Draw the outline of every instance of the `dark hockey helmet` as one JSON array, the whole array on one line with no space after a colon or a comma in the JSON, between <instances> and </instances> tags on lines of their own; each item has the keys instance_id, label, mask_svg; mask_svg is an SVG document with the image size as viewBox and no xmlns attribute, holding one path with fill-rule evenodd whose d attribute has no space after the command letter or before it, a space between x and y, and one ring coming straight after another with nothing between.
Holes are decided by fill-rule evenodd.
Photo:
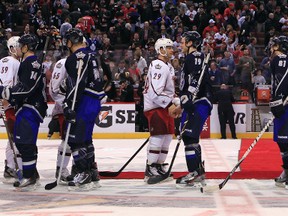
<instances>
[{"instance_id":1,"label":"dark hockey helmet","mask_svg":"<svg viewBox=\"0 0 288 216\"><path fill-rule=\"evenodd\" d=\"M270 43L269 42L270 46L269 44L269 50L270 50L272 46L278 45L279 49L278 47L278 51L279 51L285 54L288 54L288 40L287 36L281 36L277 37L274 37Z\"/></svg>"},{"instance_id":2,"label":"dark hockey helmet","mask_svg":"<svg viewBox=\"0 0 288 216\"><path fill-rule=\"evenodd\" d=\"M25 45L27 45L28 49L31 50L35 50L37 47L39 43L39 41L37 37L35 35L31 34L28 34L21 36L18 41L19 45L20 43L20 47L21 47Z\"/></svg>"},{"instance_id":3,"label":"dark hockey helmet","mask_svg":"<svg viewBox=\"0 0 288 216\"><path fill-rule=\"evenodd\" d=\"M181 37L184 38L185 38L185 42L187 43L191 41L192 41L192 46L196 48L200 45L201 45L202 41L201 35L196 31L186 31L188 32L184 32Z\"/></svg>"},{"instance_id":4,"label":"dark hockey helmet","mask_svg":"<svg viewBox=\"0 0 288 216\"><path fill-rule=\"evenodd\" d=\"M66 45L67 43L68 39L69 40L73 43L72 44L82 43L83 41L83 33L80 29L76 28L71 28L73 29L69 29L65 34L64 38L66 41Z\"/></svg>"}]
</instances>

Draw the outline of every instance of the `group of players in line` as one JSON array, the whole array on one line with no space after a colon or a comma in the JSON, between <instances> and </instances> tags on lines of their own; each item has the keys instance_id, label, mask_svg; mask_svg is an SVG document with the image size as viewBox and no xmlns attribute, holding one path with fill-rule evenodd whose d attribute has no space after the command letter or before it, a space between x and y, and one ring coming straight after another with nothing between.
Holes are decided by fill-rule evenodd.
<instances>
[{"instance_id":1,"label":"group of players in line","mask_svg":"<svg viewBox=\"0 0 288 216\"><path fill-rule=\"evenodd\" d=\"M188 174L176 180L176 184L182 187L199 185L205 186L205 172L199 139L203 126L212 109L212 90L207 78L206 67L207 57L197 50L203 42L199 33L193 30L183 33L180 44L182 51L185 55L185 59L181 74L179 95L175 94L174 69L170 62L173 55L173 42L166 38L159 38L155 44L155 49L158 55L157 59L151 62L146 79L143 93L144 97L144 113L148 120L150 135L147 153L147 160L144 181L150 184L158 183L166 178L160 178L167 173L167 164L165 163L174 132L174 118L181 118L180 130L185 149L185 157L188 170ZM95 54L87 49L83 34L80 29L73 28L65 33L64 41L71 54L55 63L49 88L50 93L55 102L53 114L58 116L61 132L62 141L58 149L56 176L72 188L82 188L89 189L99 187L99 176L92 137L94 121L107 97L105 93L102 76L99 71ZM45 116L47 107L45 89L45 76L42 71L42 63L34 52L39 40L33 35L24 35L20 37L15 36L9 39L7 43L10 55L0 60L0 97L5 117L7 131L13 134L13 141L7 144L4 176L5 182L10 182L19 190L34 188L38 185L39 175L37 168L37 148L36 144L39 126ZM277 186L288 188L288 108L286 104L288 93L288 56L288 37L280 36L272 39L269 45L271 57L271 67L273 84L272 89L271 111L275 117L274 124L274 141L278 143L283 163L283 172L275 180ZM73 156L73 163L71 173L67 168L71 155ZM70 127L67 144L65 140L67 125ZM17 166L21 170L20 174L16 171Z\"/></svg>"}]
</instances>

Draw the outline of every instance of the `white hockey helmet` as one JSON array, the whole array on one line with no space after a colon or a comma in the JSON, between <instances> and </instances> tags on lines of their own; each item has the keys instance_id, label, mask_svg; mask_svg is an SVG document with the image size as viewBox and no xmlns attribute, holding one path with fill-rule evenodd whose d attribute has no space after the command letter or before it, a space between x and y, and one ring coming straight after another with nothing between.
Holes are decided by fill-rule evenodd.
<instances>
[{"instance_id":1,"label":"white hockey helmet","mask_svg":"<svg viewBox=\"0 0 288 216\"><path fill-rule=\"evenodd\" d=\"M173 46L173 41L167 38L160 38L156 41L155 45L155 49L158 55L159 54L163 56L168 56L167 55L166 48L167 47L173 47L174 45ZM161 54L160 50L161 46L165 51L166 53L164 54L165 55Z\"/></svg>"},{"instance_id":2,"label":"white hockey helmet","mask_svg":"<svg viewBox=\"0 0 288 216\"><path fill-rule=\"evenodd\" d=\"M7 47L10 53L14 54L15 56L16 54L16 49L14 53L11 49L13 47L15 49L19 46L19 42L18 42L20 38L19 36L14 36L10 38L7 42Z\"/></svg>"}]
</instances>

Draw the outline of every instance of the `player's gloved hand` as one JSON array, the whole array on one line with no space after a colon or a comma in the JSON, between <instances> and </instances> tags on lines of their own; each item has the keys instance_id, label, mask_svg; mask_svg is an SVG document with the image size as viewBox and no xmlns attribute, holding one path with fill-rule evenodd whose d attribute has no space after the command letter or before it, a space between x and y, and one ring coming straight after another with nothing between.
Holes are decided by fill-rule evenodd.
<instances>
[{"instance_id":1,"label":"player's gloved hand","mask_svg":"<svg viewBox=\"0 0 288 216\"><path fill-rule=\"evenodd\" d=\"M181 107L184 108L185 111L188 112L193 112L194 110L194 104L192 100L192 98L190 94L183 94L183 96L182 94L180 98L181 102Z\"/></svg>"},{"instance_id":2,"label":"player's gloved hand","mask_svg":"<svg viewBox=\"0 0 288 216\"><path fill-rule=\"evenodd\" d=\"M274 98L273 98L269 104L272 114L277 118L280 118L285 112L284 106L283 105L283 101L281 97L276 97Z\"/></svg>"},{"instance_id":3,"label":"player's gloved hand","mask_svg":"<svg viewBox=\"0 0 288 216\"><path fill-rule=\"evenodd\" d=\"M66 121L70 122L71 123L75 123L76 121L76 112L67 106L67 104L64 104L63 111L64 116Z\"/></svg>"},{"instance_id":4,"label":"player's gloved hand","mask_svg":"<svg viewBox=\"0 0 288 216\"><path fill-rule=\"evenodd\" d=\"M171 102L176 106L179 106L180 104L180 98L178 97L174 97Z\"/></svg>"},{"instance_id":5,"label":"player's gloved hand","mask_svg":"<svg viewBox=\"0 0 288 216\"><path fill-rule=\"evenodd\" d=\"M2 99L9 100L10 98L10 89L8 87L0 86L0 99Z\"/></svg>"}]
</instances>

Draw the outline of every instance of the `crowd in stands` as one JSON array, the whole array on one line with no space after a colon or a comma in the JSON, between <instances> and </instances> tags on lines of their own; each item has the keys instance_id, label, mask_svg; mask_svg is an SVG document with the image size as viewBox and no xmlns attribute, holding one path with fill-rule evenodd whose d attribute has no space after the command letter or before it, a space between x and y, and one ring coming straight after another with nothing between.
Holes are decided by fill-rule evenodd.
<instances>
[{"instance_id":1,"label":"crowd in stands","mask_svg":"<svg viewBox=\"0 0 288 216\"><path fill-rule=\"evenodd\" d=\"M176 70L175 82L179 81L179 72L181 68L184 56L179 49L181 34L186 31L191 30L198 31L203 37L202 51L206 53L210 52L212 57L209 66L209 78L213 86L219 86L223 83L233 86L241 86L249 91L253 101L253 85L259 81L270 84L271 78L269 67L270 60L268 54L259 60L259 56L257 52L257 45L267 46L271 37L288 34L288 5L286 0L259 0L253 1L237 0L233 1L223 0L208 0L204 1L194 0L70 0L12 0L8 1L0 0L0 26L1 58L5 55L4 50L6 41L14 34L21 35L31 33L36 34L40 41L37 49L41 53L44 47L47 34L52 35L44 65L48 77L55 62L67 54L67 50L62 39L66 31L73 27L80 28L85 34L87 45L91 50L97 52L101 58L101 65L105 64L112 73L112 77L105 78L115 80L111 85L109 95L111 101L123 101L127 102L134 101L135 87L143 88L143 78L148 69L150 63L155 57L154 42L161 37L170 38L174 43L175 51L172 63ZM264 39L262 44L258 44L257 33L262 33ZM23 26L22 32L16 32L17 26ZM141 105L141 94L136 94L140 99ZM24 22L26 17L29 23ZM264 78L257 79L260 75ZM264 53L264 49L259 53Z\"/></svg>"}]
</instances>

